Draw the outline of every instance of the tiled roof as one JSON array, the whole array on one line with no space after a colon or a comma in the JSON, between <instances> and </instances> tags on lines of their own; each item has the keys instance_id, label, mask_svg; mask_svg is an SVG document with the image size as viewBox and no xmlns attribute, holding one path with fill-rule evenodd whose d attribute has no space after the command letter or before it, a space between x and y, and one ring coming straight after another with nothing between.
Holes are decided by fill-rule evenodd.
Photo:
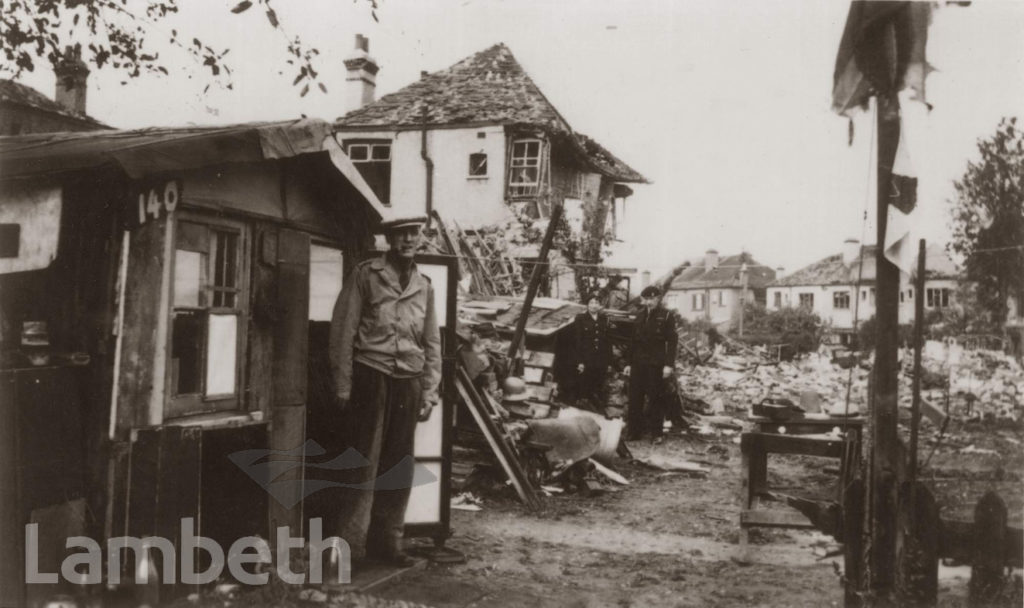
<instances>
[{"instance_id":1,"label":"tiled roof","mask_svg":"<svg viewBox=\"0 0 1024 608\"><path fill-rule=\"evenodd\" d=\"M565 136L566 143L587 160L596 171L622 182L648 182L644 177L590 138L575 132L544 95L518 62L505 44L499 43L458 62L447 69L428 74L398 91L383 96L374 102L350 112L336 122L338 129L375 127L392 128L473 124L495 124L528 126L542 129L550 134Z\"/></svg>"},{"instance_id":2,"label":"tiled roof","mask_svg":"<svg viewBox=\"0 0 1024 608\"><path fill-rule=\"evenodd\" d=\"M759 263L748 253L742 253L737 255L727 256L719 259L718 265L708 270L701 261L684 268L673 278L669 287L670 290L680 290L715 287L742 287L741 269L743 264L747 264L747 284L749 288L761 288L766 286L775 279L775 270Z\"/></svg>"},{"instance_id":3,"label":"tiled roof","mask_svg":"<svg viewBox=\"0 0 1024 608\"><path fill-rule=\"evenodd\" d=\"M339 126L399 126L446 125L469 123L500 123L504 124L525 123L561 131L568 130L568 126L516 60L506 45L500 43L467 58L444 70L428 74L419 80L370 104L352 111L338 121ZM427 115L423 116L423 108L427 108Z\"/></svg>"},{"instance_id":4,"label":"tiled roof","mask_svg":"<svg viewBox=\"0 0 1024 608\"><path fill-rule=\"evenodd\" d=\"M849 285L858 283L858 279L861 284L872 283L876 280L876 265L875 261L876 249L874 245L861 246L861 255L849 264L844 264L841 254L831 255L773 282L770 286ZM926 278L960 278L960 272L941 244L931 244L926 248ZM863 259L863 268L860 267Z\"/></svg>"},{"instance_id":5,"label":"tiled roof","mask_svg":"<svg viewBox=\"0 0 1024 608\"><path fill-rule=\"evenodd\" d=\"M63 106L57 103L33 88L8 79L0 79L0 102L17 104L32 107L40 110L57 114L67 118L76 120L86 124L92 124L99 128L107 128L107 126L89 116L72 112Z\"/></svg>"}]
</instances>

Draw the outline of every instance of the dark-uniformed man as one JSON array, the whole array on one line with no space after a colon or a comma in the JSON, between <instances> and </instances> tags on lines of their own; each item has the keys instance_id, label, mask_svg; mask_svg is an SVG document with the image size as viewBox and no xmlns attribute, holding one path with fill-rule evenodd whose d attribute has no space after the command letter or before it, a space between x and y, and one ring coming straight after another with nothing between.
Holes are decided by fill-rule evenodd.
<instances>
[{"instance_id":1,"label":"dark-uniformed man","mask_svg":"<svg viewBox=\"0 0 1024 608\"><path fill-rule=\"evenodd\" d=\"M607 371L611 360L611 346L609 336L609 323L607 318L597 297L591 296L587 302L587 311L576 316L574 324L576 338L574 352L577 365L577 397L591 400L592 406L602 412L605 405L604 389Z\"/></svg>"},{"instance_id":2,"label":"dark-uniformed man","mask_svg":"<svg viewBox=\"0 0 1024 608\"><path fill-rule=\"evenodd\" d=\"M352 447L369 461L368 466L346 471L348 485L363 484L363 488L347 488L339 493L334 531L349 544L352 558L375 557L403 567L413 562L402 546L404 516L411 488L414 462L412 457L414 432L418 420L425 420L438 399L437 391L441 375L440 336L434 308L434 293L430 281L418 271L413 259L421 240L421 229L426 217L392 220L382 225L391 249L381 257L360 263L346 280L334 309L331 327L331 359L338 403L345 413Z\"/></svg>"},{"instance_id":3,"label":"dark-uniformed man","mask_svg":"<svg viewBox=\"0 0 1024 608\"><path fill-rule=\"evenodd\" d=\"M666 380L671 376L675 360L678 339L674 316L659 304L660 290L654 286L647 286L641 293L643 306L636 319L630 347L629 364L624 371L630 377L629 388L629 404L627 416L627 438L635 440L641 439L645 429L651 433L656 444L661 442L666 411L666 401L663 393Z\"/></svg>"}]
</instances>

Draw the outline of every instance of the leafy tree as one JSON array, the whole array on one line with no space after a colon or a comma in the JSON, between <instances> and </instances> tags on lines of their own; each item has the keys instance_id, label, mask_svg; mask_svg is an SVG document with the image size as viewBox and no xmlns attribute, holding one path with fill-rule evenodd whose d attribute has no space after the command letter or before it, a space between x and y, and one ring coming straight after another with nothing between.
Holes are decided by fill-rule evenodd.
<instances>
[{"instance_id":1,"label":"leafy tree","mask_svg":"<svg viewBox=\"0 0 1024 608\"><path fill-rule=\"evenodd\" d=\"M749 343L784 344L790 347L789 352L796 354L813 352L819 347L823 329L822 320L812 311L802 307L787 307L776 310L768 310L765 306L755 302L747 302L744 308L744 335L742 340ZM733 334L738 331L738 323L733 323Z\"/></svg>"},{"instance_id":2,"label":"leafy tree","mask_svg":"<svg viewBox=\"0 0 1024 608\"><path fill-rule=\"evenodd\" d=\"M954 234L952 249L965 257L967 278L977 281L977 297L980 306L990 314L993 322L999 326L1006 320L1008 296L1015 296L1018 302L1024 301L1024 194L1024 134L1016 125L1016 118L1003 118L994 136L977 142L981 158L978 162L969 162L962 178L954 184L957 196L952 203L952 215Z\"/></svg>"},{"instance_id":3,"label":"leafy tree","mask_svg":"<svg viewBox=\"0 0 1024 608\"><path fill-rule=\"evenodd\" d=\"M167 64L157 49L168 44L188 54L200 68L207 71L213 81L232 89L231 70L227 57L230 48L219 49L183 31L171 28L168 33L162 22L179 11L179 0L0 0L0 70L16 77L22 73L34 71L39 60L55 65L80 59L88 65L116 70L127 78L138 77L142 72L167 74ZM251 9L263 11L268 26L282 34L286 53L285 62L294 73L294 86L302 86L301 95L306 95L313 83L326 92L314 64L320 51L288 33L280 21L271 0L242 0L229 9L232 14L243 14ZM364 0L371 5L371 12L376 20L377 0ZM223 4L225 12L229 5Z\"/></svg>"}]
</instances>

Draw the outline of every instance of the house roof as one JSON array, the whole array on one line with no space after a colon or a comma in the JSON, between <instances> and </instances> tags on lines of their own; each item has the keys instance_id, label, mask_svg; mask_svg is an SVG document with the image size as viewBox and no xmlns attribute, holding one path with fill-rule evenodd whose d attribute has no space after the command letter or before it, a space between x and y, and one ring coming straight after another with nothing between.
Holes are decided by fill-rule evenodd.
<instances>
[{"instance_id":1,"label":"house roof","mask_svg":"<svg viewBox=\"0 0 1024 608\"><path fill-rule=\"evenodd\" d=\"M843 263L842 254L831 255L771 283L772 287L834 285L873 284L876 278L876 245L863 245L859 256L848 264ZM926 278L933 279L949 278L955 279L960 277L960 271L941 244L933 244L926 247Z\"/></svg>"},{"instance_id":2,"label":"house roof","mask_svg":"<svg viewBox=\"0 0 1024 608\"><path fill-rule=\"evenodd\" d=\"M0 79L0 102L16 104L59 115L65 118L80 122L84 125L94 126L98 129L105 129L110 127L87 115L73 112L64 107L33 88L9 79Z\"/></svg>"},{"instance_id":3,"label":"house roof","mask_svg":"<svg viewBox=\"0 0 1024 608\"><path fill-rule=\"evenodd\" d=\"M152 174L193 169L206 166L287 158L304 154L327 152L332 163L367 201L377 214L385 219L389 215L331 135L331 126L323 120L303 120L207 127L155 128L130 131L112 130L81 132L68 132L0 137L0 179L4 180L50 176L116 167L135 179Z\"/></svg>"},{"instance_id":4,"label":"house roof","mask_svg":"<svg viewBox=\"0 0 1024 608\"><path fill-rule=\"evenodd\" d=\"M496 124L539 128L550 134L563 136L567 144L590 163L596 171L617 181L644 183L648 180L589 137L576 133L544 95L518 62L505 44L499 43L462 60L446 69L424 75L421 79L347 114L335 123L340 129L365 128L413 128L451 126L470 124Z\"/></svg>"},{"instance_id":5,"label":"house roof","mask_svg":"<svg viewBox=\"0 0 1024 608\"><path fill-rule=\"evenodd\" d=\"M748 253L743 253L736 255L726 256L719 259L718 265L710 269L705 266L702 261L684 267L672 278L668 290L680 290L704 288L743 287L743 278L740 273L744 263L747 267L747 287L752 288L761 288L767 286L775 277L775 271L771 268L759 263Z\"/></svg>"}]
</instances>

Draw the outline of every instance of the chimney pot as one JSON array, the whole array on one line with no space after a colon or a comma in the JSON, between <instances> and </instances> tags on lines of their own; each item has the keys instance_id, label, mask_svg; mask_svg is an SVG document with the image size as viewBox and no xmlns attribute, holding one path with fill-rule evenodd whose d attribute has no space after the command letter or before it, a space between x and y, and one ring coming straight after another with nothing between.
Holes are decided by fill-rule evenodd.
<instances>
[{"instance_id":1,"label":"chimney pot","mask_svg":"<svg viewBox=\"0 0 1024 608\"><path fill-rule=\"evenodd\" d=\"M80 48L74 48L68 47L65 52L65 58L53 66L56 79L55 101L69 112L78 115L85 116L87 103L87 80L90 72L86 64L82 61Z\"/></svg>"},{"instance_id":2,"label":"chimney pot","mask_svg":"<svg viewBox=\"0 0 1024 608\"><path fill-rule=\"evenodd\" d=\"M428 71L424 70L421 70L420 75L421 79L426 78L428 75Z\"/></svg>"},{"instance_id":3,"label":"chimney pot","mask_svg":"<svg viewBox=\"0 0 1024 608\"><path fill-rule=\"evenodd\" d=\"M344 60L346 71L346 103L346 111L351 111L373 102L375 98L376 75L379 70L379 66L374 58L370 56L368 51L369 39L361 34L355 34L355 47L352 55Z\"/></svg>"},{"instance_id":4,"label":"chimney pot","mask_svg":"<svg viewBox=\"0 0 1024 608\"><path fill-rule=\"evenodd\" d=\"M719 256L717 251L713 249L706 250L704 264L706 270L710 270L717 267L719 263Z\"/></svg>"},{"instance_id":5,"label":"chimney pot","mask_svg":"<svg viewBox=\"0 0 1024 608\"><path fill-rule=\"evenodd\" d=\"M861 248L860 247L860 243L857 239L849 238L844 241L842 256L842 260L845 265L848 265L852 263L859 257Z\"/></svg>"}]
</instances>

